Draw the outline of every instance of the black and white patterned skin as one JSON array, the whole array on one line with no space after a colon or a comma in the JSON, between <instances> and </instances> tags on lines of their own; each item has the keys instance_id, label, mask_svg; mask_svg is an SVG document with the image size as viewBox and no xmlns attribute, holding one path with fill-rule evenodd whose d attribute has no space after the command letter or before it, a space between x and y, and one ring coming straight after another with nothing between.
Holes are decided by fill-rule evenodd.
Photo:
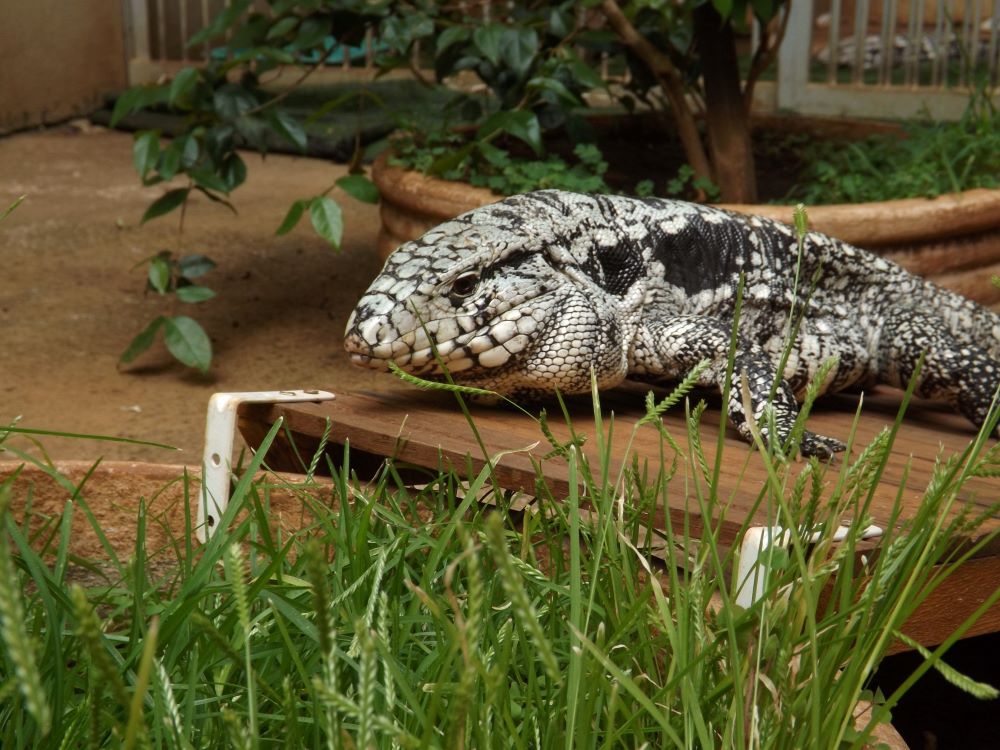
<instances>
[{"instance_id":1,"label":"black and white patterned skin","mask_svg":"<svg viewBox=\"0 0 1000 750\"><path fill-rule=\"evenodd\" d=\"M456 382L485 388L520 399L589 392L592 369L602 390L629 378L650 382L681 379L702 359L711 362L699 384L721 388L725 375L739 275L745 276L736 360L737 384L745 372L755 419L761 424L786 338L793 304L808 307L773 402L775 427L784 440L797 417L797 401L823 361L835 356L839 361L822 392L867 388L879 383L905 388L923 351L927 351L916 394L947 402L977 425L984 422L1000 378L1000 316L975 303L913 275L883 258L818 233L807 233L796 295L797 244L793 229L779 222L680 201L587 195L540 190L462 214L396 249L358 304L347 325L345 346L355 364L384 369L390 359L407 372L433 379L442 375L428 336ZM837 440L806 432L800 448L804 455L827 456L844 448ZM739 386L734 388L727 404L729 419L744 439L751 439ZM819 280L805 303L813 275Z\"/></svg>"}]
</instances>

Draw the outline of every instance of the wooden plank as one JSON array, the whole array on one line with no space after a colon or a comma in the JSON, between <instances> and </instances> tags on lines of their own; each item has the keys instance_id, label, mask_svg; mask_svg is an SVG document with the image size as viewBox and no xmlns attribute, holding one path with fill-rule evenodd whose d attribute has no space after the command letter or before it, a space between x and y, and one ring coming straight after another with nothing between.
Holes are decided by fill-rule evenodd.
<instances>
[{"instance_id":1,"label":"wooden plank","mask_svg":"<svg viewBox=\"0 0 1000 750\"><path fill-rule=\"evenodd\" d=\"M535 420L511 409L470 405L478 439L449 394L408 391L338 394L336 400L322 404L244 405L239 425L250 445L256 445L279 415L307 463L329 423L330 455L336 460L346 442L350 444L352 469L373 476L386 457L430 471L446 468L478 471L485 465L484 456L498 456L494 475L501 487L536 495L536 462L542 466L544 480L555 497L565 497L569 490L568 468L561 458L543 458L552 449ZM887 525L898 494L902 506L901 521L915 516L939 458L961 453L976 436L972 426L944 406L920 401L911 405L892 450L891 456L868 511L876 524ZM1000 539L971 559L935 592L907 624L906 632L927 646L937 644L950 634L1000 583ZM771 525L767 508L756 502L766 478L765 464L728 427L723 441L724 459L720 466L719 497L728 504L719 535L721 546L731 546L742 523ZM612 477L634 455L658 468L662 444L658 432L648 425L632 432L642 413L643 392L626 389L601 396L606 431L613 422L610 444ZM690 505L692 483L707 486L696 467L682 461L667 496L667 508L659 508L652 524L663 529L667 512L676 526L686 522L693 536L700 535L703 521ZM892 425L901 402L900 392L887 390L866 398L855 431L855 452L862 450L880 431ZM823 399L809 418L810 430L845 440L850 436L859 396L841 395ZM968 505L977 513L991 508L1000 498L1000 478L973 478L964 485L955 510ZM589 398L570 401L572 429L586 439L582 450L594 467L599 442ZM703 417L699 433L709 467L714 465L721 414L717 397ZM302 470L285 437L270 450L268 464L282 471ZM682 409L675 409L662 419L666 428L684 448L688 444ZM969 634L1000 631L1000 608L993 607ZM551 404L549 426L558 441L569 441L572 432ZM824 480L831 488L843 463L838 458ZM1000 517L994 513L979 533L1000 526ZM673 451L666 447L666 460L673 461Z\"/></svg>"},{"instance_id":2,"label":"wooden plank","mask_svg":"<svg viewBox=\"0 0 1000 750\"><path fill-rule=\"evenodd\" d=\"M905 624L903 632L921 644L930 647L939 644L959 627L986 599L1000 584L1000 557L995 555L969 560L951 574L927 598ZM1000 605L994 605L965 633L964 638L1000 631ZM905 644L896 642L890 647L889 654L909 650Z\"/></svg>"},{"instance_id":3,"label":"wooden plank","mask_svg":"<svg viewBox=\"0 0 1000 750\"><path fill-rule=\"evenodd\" d=\"M370 457L392 456L400 461L431 469L442 467L482 469L485 457L505 453L496 464L496 478L503 487L532 494L536 483L535 466L551 449L535 420L510 409L471 405L474 421L485 451L450 395L409 390L376 394L347 393L328 403L243 407L241 425L245 432L264 428L282 415L292 433L315 444L330 419L330 444L350 443L352 451ZM917 403L910 410L870 509L876 523L886 523L902 483L903 519L913 516L932 474L937 456L961 452L975 435L965 420L932 403ZM769 523L766 509L756 507L758 492L766 480L766 470L758 455L727 429L720 475L720 496L731 499L730 520L723 528L723 542L727 544L746 517L759 524ZM627 449L644 460L659 461L661 443L657 430L647 425L632 436L633 427L642 415L642 395L628 391L608 395L603 404L606 422L615 424L611 444L611 468L616 473L629 458ZM809 429L846 440L850 432L858 397L844 396L825 399L810 418ZM899 393L890 392L865 400L863 416L856 427L855 450L860 450L893 421L899 405ZM572 429L587 438L582 450L596 466L598 442L589 399L571 402ZM1000 498L1000 479L975 477L963 487L962 500L984 509ZM715 462L719 424L719 410L710 407L702 421L700 434L709 466ZM544 460L545 481L556 497L568 494L567 466L560 458ZM664 417L664 426L684 446L687 442L682 415L677 410ZM549 425L557 440L568 441L572 435L561 417L550 416ZM691 466L680 466L684 481L701 481ZM279 469L293 471L301 467L272 459ZM682 520L687 507L670 507L676 520ZM829 472L826 482L835 482L836 472Z\"/></svg>"}]
</instances>

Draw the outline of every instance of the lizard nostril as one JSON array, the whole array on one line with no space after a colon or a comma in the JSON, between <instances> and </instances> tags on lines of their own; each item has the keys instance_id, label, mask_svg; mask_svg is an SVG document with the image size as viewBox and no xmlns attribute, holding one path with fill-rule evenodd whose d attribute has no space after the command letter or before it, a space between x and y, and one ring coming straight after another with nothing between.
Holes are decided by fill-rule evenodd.
<instances>
[{"instance_id":1,"label":"lizard nostril","mask_svg":"<svg viewBox=\"0 0 1000 750\"><path fill-rule=\"evenodd\" d=\"M367 352L369 348L365 343L357 332L351 332L344 337L344 348L348 353L359 354Z\"/></svg>"}]
</instances>

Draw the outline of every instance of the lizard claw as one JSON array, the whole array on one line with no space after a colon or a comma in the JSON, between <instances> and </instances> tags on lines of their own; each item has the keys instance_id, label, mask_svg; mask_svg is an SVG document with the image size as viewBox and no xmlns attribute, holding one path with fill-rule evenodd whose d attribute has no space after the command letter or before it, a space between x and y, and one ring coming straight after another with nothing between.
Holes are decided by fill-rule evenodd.
<instances>
[{"instance_id":1,"label":"lizard claw","mask_svg":"<svg viewBox=\"0 0 1000 750\"><path fill-rule=\"evenodd\" d=\"M844 451L847 447L844 443L836 439L805 431L802 436L800 447L800 452L802 456L807 457L815 456L822 459L829 459L836 453Z\"/></svg>"}]
</instances>

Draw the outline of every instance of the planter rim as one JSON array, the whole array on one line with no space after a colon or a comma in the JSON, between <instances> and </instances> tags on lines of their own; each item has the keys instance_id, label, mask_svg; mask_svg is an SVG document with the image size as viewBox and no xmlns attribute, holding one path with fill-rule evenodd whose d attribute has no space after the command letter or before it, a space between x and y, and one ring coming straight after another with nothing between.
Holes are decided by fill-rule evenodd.
<instances>
[{"instance_id":1,"label":"planter rim","mask_svg":"<svg viewBox=\"0 0 1000 750\"><path fill-rule=\"evenodd\" d=\"M498 195L487 189L476 187L464 182L450 181L426 175L418 171L388 164L389 153L383 153L373 162L372 179L378 186L383 199L416 212L427 212L440 216L442 221L478 207L502 200L507 196Z\"/></svg>"},{"instance_id":2,"label":"planter rim","mask_svg":"<svg viewBox=\"0 0 1000 750\"><path fill-rule=\"evenodd\" d=\"M865 248L928 241L1000 228L1000 189L979 188L930 198L912 198L853 204L837 204L806 207L811 228ZM499 201L505 197L466 183L448 181L388 163L388 154L381 154L374 163L372 175L384 198L411 211L435 214L442 221L478 207ZM720 208L766 217L793 224L794 206L765 204L717 204Z\"/></svg>"},{"instance_id":3,"label":"planter rim","mask_svg":"<svg viewBox=\"0 0 1000 750\"><path fill-rule=\"evenodd\" d=\"M810 227L852 244L869 247L925 242L1000 228L1000 189L977 188L957 193L950 193L931 198L910 198L864 203L806 206ZM794 205L752 204L719 204L720 208L772 218L789 224L793 223Z\"/></svg>"}]
</instances>

